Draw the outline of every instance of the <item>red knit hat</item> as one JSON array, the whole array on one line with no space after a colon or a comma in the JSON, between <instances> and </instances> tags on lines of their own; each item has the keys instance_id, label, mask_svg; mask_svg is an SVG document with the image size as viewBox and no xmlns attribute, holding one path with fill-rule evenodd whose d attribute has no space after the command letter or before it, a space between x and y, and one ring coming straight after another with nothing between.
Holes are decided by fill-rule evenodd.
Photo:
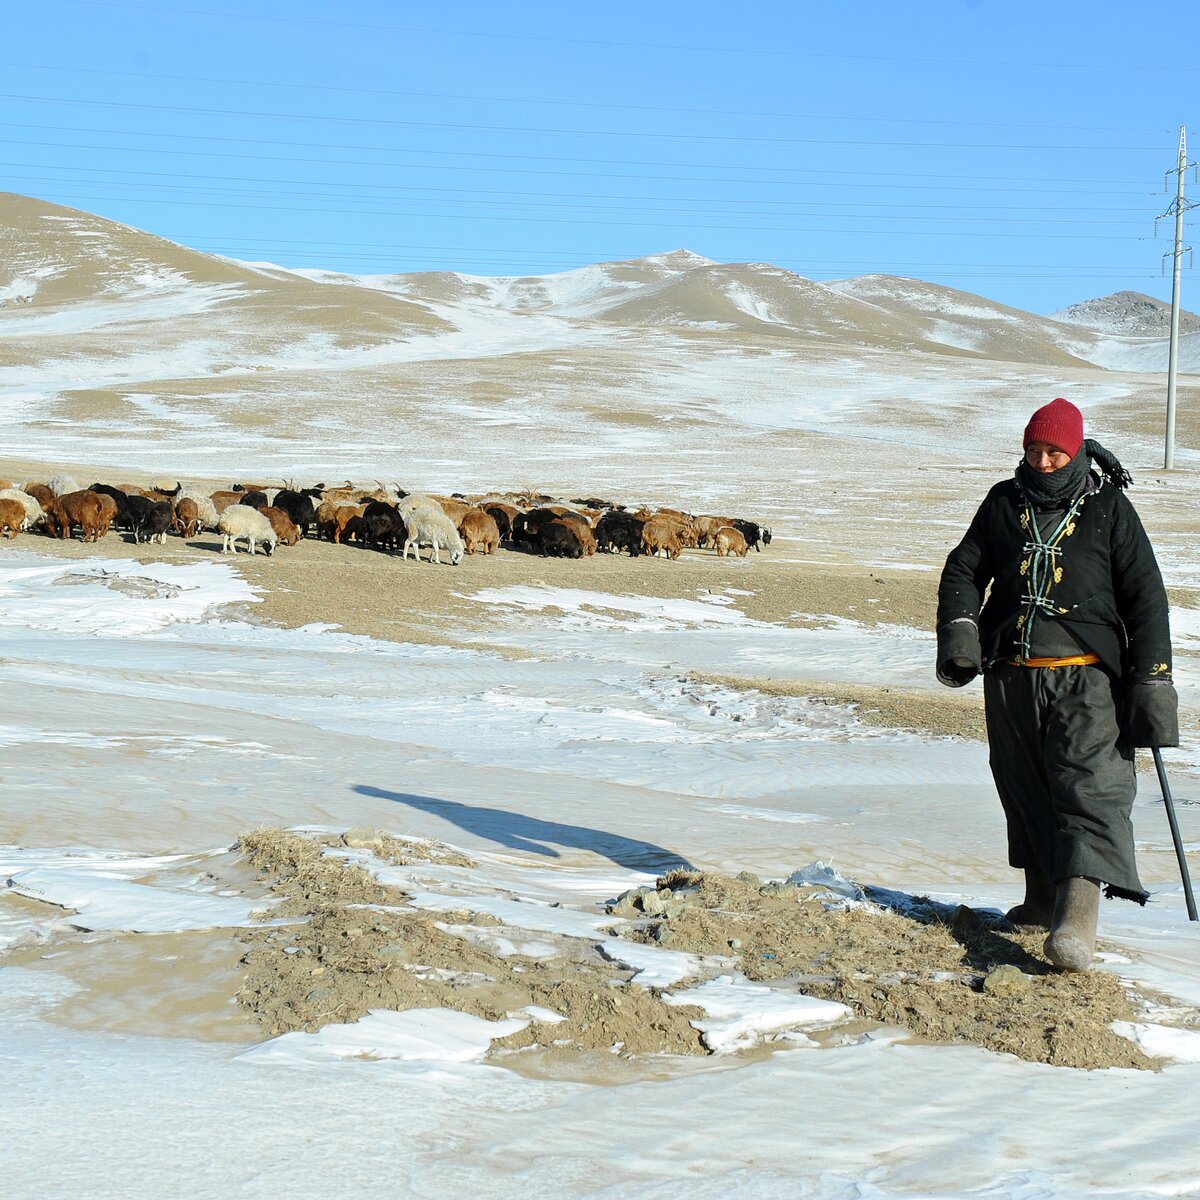
<instances>
[{"instance_id":1,"label":"red knit hat","mask_svg":"<svg viewBox=\"0 0 1200 1200\"><path fill-rule=\"evenodd\" d=\"M1023 447L1027 448L1032 442L1044 442L1074 457L1078 452L1084 440L1083 417L1079 409L1066 399L1056 398L1050 403L1038 409L1031 417L1024 433Z\"/></svg>"}]
</instances>

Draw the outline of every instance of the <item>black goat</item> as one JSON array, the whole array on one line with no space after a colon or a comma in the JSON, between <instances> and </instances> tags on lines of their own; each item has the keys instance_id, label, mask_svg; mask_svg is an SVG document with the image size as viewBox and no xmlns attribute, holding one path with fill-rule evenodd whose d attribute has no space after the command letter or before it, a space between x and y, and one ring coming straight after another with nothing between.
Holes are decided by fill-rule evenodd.
<instances>
[{"instance_id":1,"label":"black goat","mask_svg":"<svg viewBox=\"0 0 1200 1200\"><path fill-rule=\"evenodd\" d=\"M398 510L392 505L379 501L371 501L367 506L362 516L362 542L367 548L389 549L394 550L402 548L407 535L406 527Z\"/></svg>"},{"instance_id":2,"label":"black goat","mask_svg":"<svg viewBox=\"0 0 1200 1200\"><path fill-rule=\"evenodd\" d=\"M543 556L552 557L581 558L584 556L584 547L571 522L566 520L554 519L542 525L538 542L538 549Z\"/></svg>"},{"instance_id":3,"label":"black goat","mask_svg":"<svg viewBox=\"0 0 1200 1200\"><path fill-rule=\"evenodd\" d=\"M601 515L595 527L594 532L598 549L615 553L626 550L632 558L642 553L642 531L646 522L626 512L611 510Z\"/></svg>"},{"instance_id":4,"label":"black goat","mask_svg":"<svg viewBox=\"0 0 1200 1200\"><path fill-rule=\"evenodd\" d=\"M770 529L764 527L755 522L739 519L735 519L732 526L743 534L748 547L753 547L756 551L761 552L762 546L770 544L772 535Z\"/></svg>"},{"instance_id":5,"label":"black goat","mask_svg":"<svg viewBox=\"0 0 1200 1200\"><path fill-rule=\"evenodd\" d=\"M282 489L275 496L273 506L286 513L299 530L302 536L307 536L316 520L316 509L313 496L315 489L304 489L299 491L290 489ZM315 492L318 498L321 493Z\"/></svg>"},{"instance_id":6,"label":"black goat","mask_svg":"<svg viewBox=\"0 0 1200 1200\"><path fill-rule=\"evenodd\" d=\"M167 532L170 528L173 516L171 504L166 500L154 501L142 496L134 495L127 498L127 508L129 524L135 543L156 540L165 544Z\"/></svg>"}]
</instances>

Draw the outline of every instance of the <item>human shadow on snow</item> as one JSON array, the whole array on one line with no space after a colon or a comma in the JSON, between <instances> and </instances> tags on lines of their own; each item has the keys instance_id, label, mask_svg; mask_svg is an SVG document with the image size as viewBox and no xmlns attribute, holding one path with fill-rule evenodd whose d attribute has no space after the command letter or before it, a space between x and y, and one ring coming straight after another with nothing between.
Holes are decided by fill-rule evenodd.
<instances>
[{"instance_id":1,"label":"human shadow on snow","mask_svg":"<svg viewBox=\"0 0 1200 1200\"><path fill-rule=\"evenodd\" d=\"M356 785L351 789L358 794L400 803L443 819L474 835L490 840L508 848L549 857L560 857L559 847L591 851L627 869L656 873L679 867L690 869L692 864L679 855L660 846L591 827L544 820L515 812L407 793L399 793L368 785Z\"/></svg>"}]
</instances>

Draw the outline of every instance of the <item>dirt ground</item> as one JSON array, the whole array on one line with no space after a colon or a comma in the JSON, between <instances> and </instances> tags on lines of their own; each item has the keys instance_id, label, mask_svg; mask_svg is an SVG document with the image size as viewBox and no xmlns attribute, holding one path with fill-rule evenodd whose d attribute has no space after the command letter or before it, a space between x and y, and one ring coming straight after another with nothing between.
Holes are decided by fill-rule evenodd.
<instances>
[{"instance_id":1,"label":"dirt ground","mask_svg":"<svg viewBox=\"0 0 1200 1200\"><path fill-rule=\"evenodd\" d=\"M753 980L789 986L842 1003L853 1012L853 1029L899 1027L923 1042L966 1042L1031 1061L1088 1069L1160 1066L1110 1029L1114 1020L1134 1020L1146 1001L1105 972L1063 976L1037 953L1043 933L1020 931L979 912L881 892L864 905L828 908L818 889L742 877L677 871L609 906L621 920L608 934L709 956L707 975L738 969ZM537 934L537 941L556 943L556 955L532 957L519 952L524 935L479 912L433 913L408 907L405 893L378 885L365 868L336 855L347 846L371 850L386 860L399 849L406 862L446 853L434 844L405 842L363 830L324 839L259 829L240 844L285 912L308 922L249 934L239 1004L271 1035L355 1021L373 1008L447 1007L497 1021L530 1005L559 1014L561 1021L534 1019L525 1030L496 1042L493 1060L504 1062L505 1051L536 1048L568 1058L590 1053L707 1055L711 1052L691 1022L703 1016L696 1008L665 1003L660 989L629 982L633 972L602 954L596 941ZM822 1036L829 1041L846 1032L839 1025Z\"/></svg>"}]
</instances>

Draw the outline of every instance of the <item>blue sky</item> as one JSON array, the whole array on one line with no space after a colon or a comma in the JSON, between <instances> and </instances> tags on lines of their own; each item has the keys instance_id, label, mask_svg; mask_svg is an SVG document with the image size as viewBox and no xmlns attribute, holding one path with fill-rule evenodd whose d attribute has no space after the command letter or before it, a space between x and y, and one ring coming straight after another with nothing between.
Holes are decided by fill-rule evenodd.
<instances>
[{"instance_id":1,"label":"blue sky","mask_svg":"<svg viewBox=\"0 0 1200 1200\"><path fill-rule=\"evenodd\" d=\"M1153 219L1167 208L1163 173L1174 167L1180 126L1188 125L1200 156L1199 5L994 2L832 5L801 3L426 4L301 0L45 0L7 8L0 149L5 189L89 210L212 253L363 273L444 269L489 275L541 273L684 247L722 262L770 262L819 281L879 271L928 279L1040 313L1127 287L1169 300L1171 279L1161 271L1174 226ZM1184 270L1184 306L1200 308L1190 269Z\"/></svg>"}]
</instances>

